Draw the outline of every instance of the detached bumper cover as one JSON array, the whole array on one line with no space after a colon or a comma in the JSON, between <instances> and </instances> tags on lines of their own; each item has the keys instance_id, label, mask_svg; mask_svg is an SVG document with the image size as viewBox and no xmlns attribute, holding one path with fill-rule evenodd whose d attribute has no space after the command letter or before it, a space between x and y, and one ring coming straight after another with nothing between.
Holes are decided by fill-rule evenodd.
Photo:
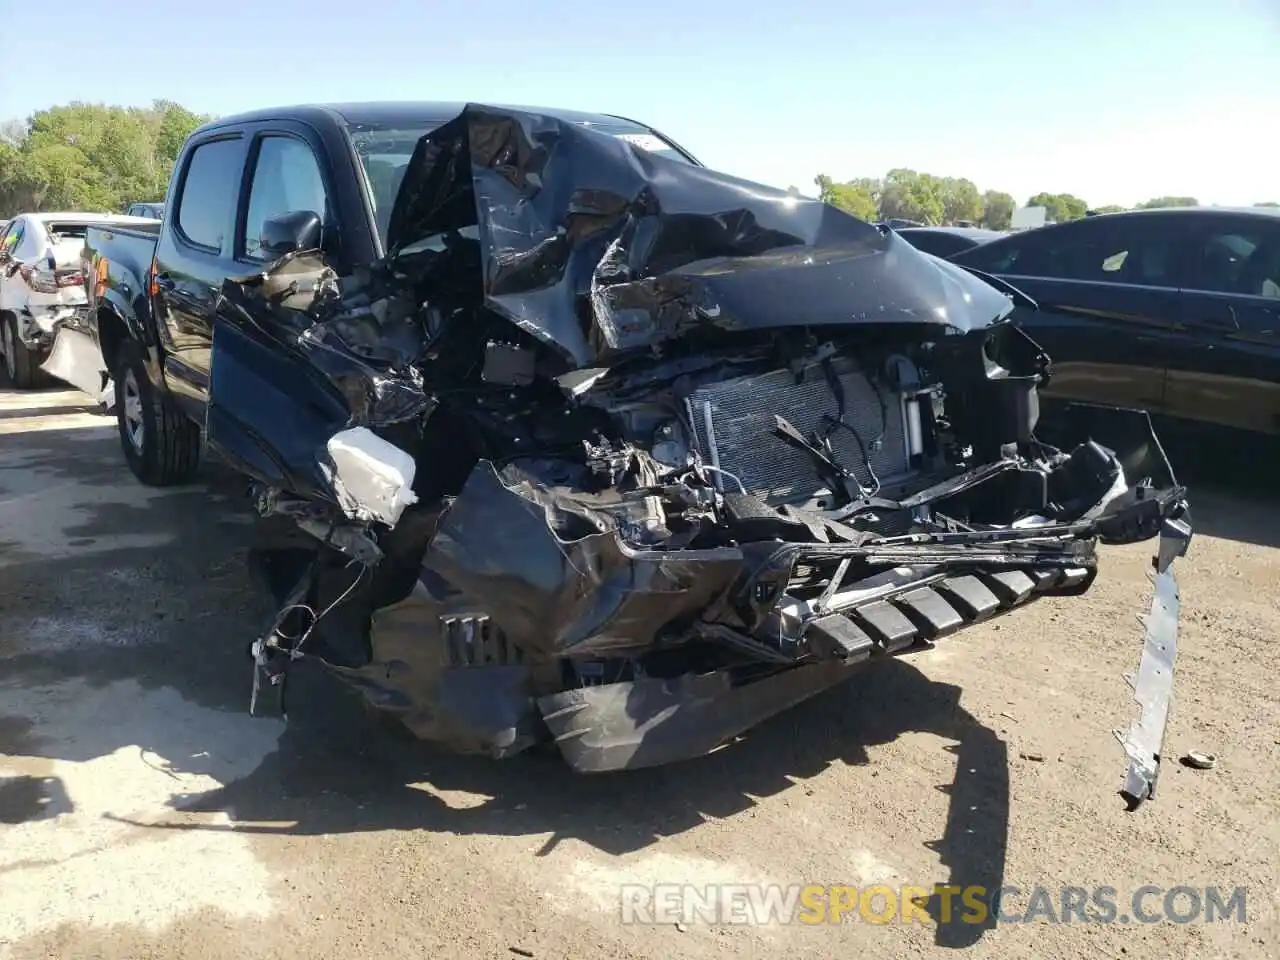
<instances>
[{"instance_id":1,"label":"detached bumper cover","mask_svg":"<svg viewBox=\"0 0 1280 960\"><path fill-rule=\"evenodd\" d=\"M107 402L108 398L106 390L108 376L98 343L82 323L65 323L57 326L49 356L42 365L42 369L51 376L75 387L95 400Z\"/></svg>"}]
</instances>

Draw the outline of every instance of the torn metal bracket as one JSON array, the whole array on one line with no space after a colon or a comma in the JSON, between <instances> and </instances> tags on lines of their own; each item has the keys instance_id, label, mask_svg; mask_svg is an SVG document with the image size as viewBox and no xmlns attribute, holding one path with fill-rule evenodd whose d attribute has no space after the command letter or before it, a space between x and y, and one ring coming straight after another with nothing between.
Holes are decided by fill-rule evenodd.
<instances>
[{"instance_id":1,"label":"torn metal bracket","mask_svg":"<svg viewBox=\"0 0 1280 960\"><path fill-rule=\"evenodd\" d=\"M288 658L273 649L265 639L259 639L253 643L250 650L254 663L249 709L250 717L287 717L285 701L285 687Z\"/></svg>"},{"instance_id":2,"label":"torn metal bracket","mask_svg":"<svg viewBox=\"0 0 1280 960\"><path fill-rule=\"evenodd\" d=\"M852 561L850 557L844 557L840 561L836 570L821 596L814 605L815 613L820 614L825 612L844 580Z\"/></svg>"},{"instance_id":3,"label":"torn metal bracket","mask_svg":"<svg viewBox=\"0 0 1280 960\"><path fill-rule=\"evenodd\" d=\"M288 668L292 660L298 658L297 645L289 642L282 632L294 611L306 608L305 601L315 581L316 572L315 563L309 563L288 594L265 634L253 642L249 650L253 660L253 671L249 709L250 715L256 717L270 716L286 717L285 689Z\"/></svg>"},{"instance_id":4,"label":"torn metal bracket","mask_svg":"<svg viewBox=\"0 0 1280 960\"><path fill-rule=\"evenodd\" d=\"M1155 564L1154 591L1149 613L1143 619L1145 630L1143 651L1136 676L1131 681L1140 713L1127 732L1115 731L1129 759L1129 763L1122 792L1132 810L1155 796L1164 739L1173 691L1174 662L1176 657L1180 599L1172 564L1176 558L1185 555L1191 539L1189 514L1163 521Z\"/></svg>"}]
</instances>

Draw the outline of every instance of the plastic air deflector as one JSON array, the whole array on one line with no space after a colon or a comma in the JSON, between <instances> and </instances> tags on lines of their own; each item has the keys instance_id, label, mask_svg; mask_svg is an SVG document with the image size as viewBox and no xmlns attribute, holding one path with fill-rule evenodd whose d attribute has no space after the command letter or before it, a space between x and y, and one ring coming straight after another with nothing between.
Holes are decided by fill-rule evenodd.
<instances>
[{"instance_id":1,"label":"plastic air deflector","mask_svg":"<svg viewBox=\"0 0 1280 960\"><path fill-rule=\"evenodd\" d=\"M911 646L918 636L918 630L897 607L885 601L877 601L855 609L853 616L855 623L864 630L883 648L884 652L892 654Z\"/></svg>"}]
</instances>

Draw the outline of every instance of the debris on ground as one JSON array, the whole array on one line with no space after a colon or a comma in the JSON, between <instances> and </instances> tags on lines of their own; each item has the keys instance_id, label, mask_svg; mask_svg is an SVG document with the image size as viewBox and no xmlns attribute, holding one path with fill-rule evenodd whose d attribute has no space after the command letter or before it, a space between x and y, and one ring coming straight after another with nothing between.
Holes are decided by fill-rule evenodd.
<instances>
[{"instance_id":1,"label":"debris on ground","mask_svg":"<svg viewBox=\"0 0 1280 960\"><path fill-rule=\"evenodd\" d=\"M1194 769L1203 770L1210 770L1215 768L1217 764L1217 758L1214 754L1195 751L1190 751L1187 755L1182 758L1182 763L1186 766Z\"/></svg>"}]
</instances>

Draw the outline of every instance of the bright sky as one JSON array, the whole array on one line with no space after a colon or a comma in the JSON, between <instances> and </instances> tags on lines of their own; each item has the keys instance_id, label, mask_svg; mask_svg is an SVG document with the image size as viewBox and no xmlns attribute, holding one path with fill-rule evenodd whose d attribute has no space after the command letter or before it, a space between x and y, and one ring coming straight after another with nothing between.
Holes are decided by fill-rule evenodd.
<instances>
[{"instance_id":1,"label":"bright sky","mask_svg":"<svg viewBox=\"0 0 1280 960\"><path fill-rule=\"evenodd\" d=\"M1021 203L1038 190L1075 193L1093 205L1134 203L1159 195L1194 195L1204 204L1280 200L1280 0L804 0L775 4L754 0L542 0L257 0L113 1L56 17L48 3L9 1L0 20L0 120L73 99L126 105L171 98L199 112L228 113L280 103L392 99L467 100L557 106L627 115L669 133L708 165L768 184L811 191L818 171L840 179L882 175L895 165L972 179L981 188L1007 189Z\"/></svg>"}]
</instances>

